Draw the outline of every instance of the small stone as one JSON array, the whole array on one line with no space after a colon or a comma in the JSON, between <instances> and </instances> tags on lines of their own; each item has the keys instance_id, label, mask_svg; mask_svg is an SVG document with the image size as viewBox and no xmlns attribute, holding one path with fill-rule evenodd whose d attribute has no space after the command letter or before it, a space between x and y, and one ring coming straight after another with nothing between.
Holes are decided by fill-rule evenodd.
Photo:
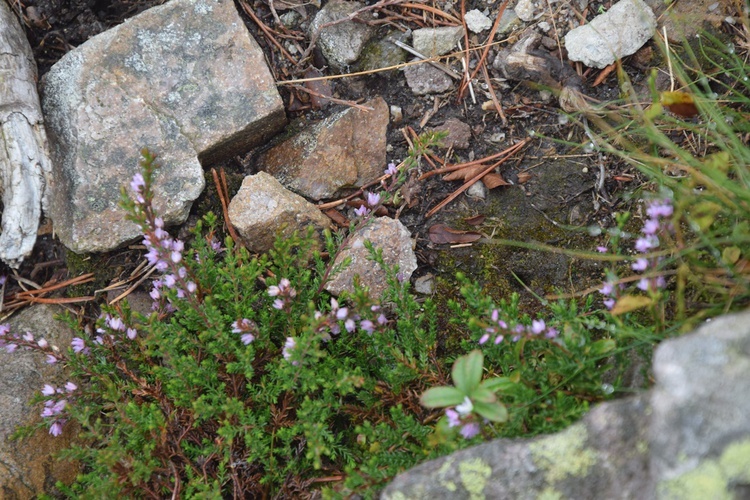
<instances>
[{"instance_id":1,"label":"small stone","mask_svg":"<svg viewBox=\"0 0 750 500\"><path fill-rule=\"evenodd\" d=\"M469 30L474 33L480 33L492 27L492 22L490 18L477 9L475 9L466 13L464 19Z\"/></svg>"},{"instance_id":2,"label":"small stone","mask_svg":"<svg viewBox=\"0 0 750 500\"><path fill-rule=\"evenodd\" d=\"M447 136L441 140L442 146L446 148L465 149L469 147L469 143L471 139L471 127L467 124L454 118L449 118L442 125L430 130L437 132L448 132Z\"/></svg>"},{"instance_id":3,"label":"small stone","mask_svg":"<svg viewBox=\"0 0 750 500\"><path fill-rule=\"evenodd\" d=\"M486 187L482 181L480 180L471 185L467 190L466 193L468 197L484 200L486 199L487 191Z\"/></svg>"},{"instance_id":4,"label":"small stone","mask_svg":"<svg viewBox=\"0 0 750 500\"><path fill-rule=\"evenodd\" d=\"M426 295L431 295L434 290L434 276L430 273L415 279L414 284L414 290L418 293Z\"/></svg>"},{"instance_id":5,"label":"small stone","mask_svg":"<svg viewBox=\"0 0 750 500\"><path fill-rule=\"evenodd\" d=\"M400 221L385 217L378 217L369 224L355 233L348 247L339 253L334 263L334 268L338 267L346 258L351 258L351 264L333 277L326 285L326 290L335 295L339 295L343 291L354 292L353 284L354 276L359 276L362 284L370 289L370 293L373 298L379 298L386 289L386 274L380 266L370 258L370 253L364 244L365 240L371 242L374 248L382 250L383 259L386 264L399 267L399 279L408 280L417 267L417 261L412 246L411 236L408 230Z\"/></svg>"},{"instance_id":6,"label":"small stone","mask_svg":"<svg viewBox=\"0 0 750 500\"><path fill-rule=\"evenodd\" d=\"M412 35L412 40L413 48L418 52L427 57L433 57L446 54L454 50L458 42L463 36L463 26L451 26L453 27L425 28L415 30Z\"/></svg>"},{"instance_id":7,"label":"small stone","mask_svg":"<svg viewBox=\"0 0 750 500\"><path fill-rule=\"evenodd\" d=\"M523 25L523 21L519 17L516 12L512 9L506 9L502 16L498 26L497 35L505 35L518 28Z\"/></svg>"},{"instance_id":8,"label":"small stone","mask_svg":"<svg viewBox=\"0 0 750 500\"><path fill-rule=\"evenodd\" d=\"M533 0L519 0L517 4L514 9L515 12L520 19L525 22L529 22L533 20L534 16L535 6Z\"/></svg>"},{"instance_id":9,"label":"small stone","mask_svg":"<svg viewBox=\"0 0 750 500\"><path fill-rule=\"evenodd\" d=\"M415 95L422 95L440 93L445 92L451 88L453 83L450 77L442 71L427 63L409 65L403 69L409 87ZM415 62L420 59L414 59Z\"/></svg>"},{"instance_id":10,"label":"small stone","mask_svg":"<svg viewBox=\"0 0 750 500\"><path fill-rule=\"evenodd\" d=\"M392 120L394 124L398 124L402 122L403 118L402 108L398 106L394 105L390 105L390 110L391 120Z\"/></svg>"},{"instance_id":11,"label":"small stone","mask_svg":"<svg viewBox=\"0 0 750 500\"><path fill-rule=\"evenodd\" d=\"M346 21L320 29L322 25L344 18L362 8L364 4L354 1L333 0L327 3L325 7L318 12L310 26L310 32L314 33L320 30L318 41L318 45L329 64L338 70L343 70L358 59L363 48L374 33L374 29L365 23L352 21ZM359 16L365 19L369 16L365 13Z\"/></svg>"},{"instance_id":12,"label":"small stone","mask_svg":"<svg viewBox=\"0 0 750 500\"><path fill-rule=\"evenodd\" d=\"M268 251L272 247L277 236L291 236L295 231L303 235L310 223L320 230L330 227L330 220L314 205L283 187L275 178L263 171L245 178L240 189L231 201L228 210L229 218L249 251L260 253Z\"/></svg>"},{"instance_id":13,"label":"small stone","mask_svg":"<svg viewBox=\"0 0 750 500\"><path fill-rule=\"evenodd\" d=\"M389 109L382 97L363 103L374 110L368 111L352 108L348 108L306 128L301 132L269 150L259 161L261 168L275 177L286 187L297 193L314 200L336 197L343 190L360 187L380 176L385 168L386 152L386 134L389 118Z\"/></svg>"},{"instance_id":14,"label":"small stone","mask_svg":"<svg viewBox=\"0 0 750 500\"><path fill-rule=\"evenodd\" d=\"M579 61L587 66L601 69L611 64L617 59L633 54L645 44L653 35L657 26L656 19L650 7L641 0L621 0L605 13L594 18L590 23L571 30L565 37L565 45L568 52L568 56L571 61Z\"/></svg>"}]
</instances>

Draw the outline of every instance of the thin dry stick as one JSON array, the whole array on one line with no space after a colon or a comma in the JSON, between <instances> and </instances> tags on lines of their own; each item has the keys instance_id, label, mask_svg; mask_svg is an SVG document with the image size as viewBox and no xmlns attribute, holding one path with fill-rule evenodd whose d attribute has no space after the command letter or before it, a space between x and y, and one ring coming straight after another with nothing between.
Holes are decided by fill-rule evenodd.
<instances>
[{"instance_id":1,"label":"thin dry stick","mask_svg":"<svg viewBox=\"0 0 750 500\"><path fill-rule=\"evenodd\" d=\"M113 305L129 295L131 293L151 275L156 269L155 265L150 267L148 271L141 276L135 283L122 293L109 302L109 305Z\"/></svg>"},{"instance_id":2,"label":"thin dry stick","mask_svg":"<svg viewBox=\"0 0 750 500\"><path fill-rule=\"evenodd\" d=\"M508 154L506 157L484 169L481 172L471 179L467 181L458 189L429 211L425 216L425 218L429 218L432 216L445 206L452 201L473 184L489 173L495 168L509 159L512 154ZM519 149L527 143L531 139L526 139L517 145Z\"/></svg>"},{"instance_id":3,"label":"thin dry stick","mask_svg":"<svg viewBox=\"0 0 750 500\"><path fill-rule=\"evenodd\" d=\"M510 0L504 0L503 4L500 7L495 22L494 22L483 51L477 66L469 78L469 81L473 80L482 66L485 62L490 47L495 44L492 41L499 27L499 23ZM463 99L463 92L465 91L466 85L462 85L459 91L459 99Z\"/></svg>"},{"instance_id":4,"label":"thin dry stick","mask_svg":"<svg viewBox=\"0 0 750 500\"><path fill-rule=\"evenodd\" d=\"M434 7L428 5L411 3L403 3L400 7L406 8L410 8L419 9L441 16L457 25L462 24L461 20L460 20L449 14Z\"/></svg>"},{"instance_id":5,"label":"thin dry stick","mask_svg":"<svg viewBox=\"0 0 750 500\"><path fill-rule=\"evenodd\" d=\"M240 4L245 12L258 26L262 30L266 36L292 64L298 65L300 61L296 61L275 38L268 27L257 17L249 6L243 0Z\"/></svg>"},{"instance_id":6,"label":"thin dry stick","mask_svg":"<svg viewBox=\"0 0 750 500\"><path fill-rule=\"evenodd\" d=\"M504 113L501 105L495 93L495 92L485 64L482 67L483 74L487 84L490 95L496 110L501 118L502 124L505 125L507 124L507 119Z\"/></svg>"},{"instance_id":7,"label":"thin dry stick","mask_svg":"<svg viewBox=\"0 0 750 500\"><path fill-rule=\"evenodd\" d=\"M217 191L219 197L226 226L229 233L234 242L244 247L242 240L238 236L229 217L227 200L228 194L225 175L223 169L221 171L221 182L219 179L219 175L216 170L212 168L211 171Z\"/></svg>"},{"instance_id":8,"label":"thin dry stick","mask_svg":"<svg viewBox=\"0 0 750 500\"><path fill-rule=\"evenodd\" d=\"M64 288L68 286L87 283L94 280L94 273L89 273L46 287L38 289L19 292L15 294L15 298L24 298L34 296L34 295L47 293Z\"/></svg>"},{"instance_id":9,"label":"thin dry stick","mask_svg":"<svg viewBox=\"0 0 750 500\"><path fill-rule=\"evenodd\" d=\"M392 44L393 43L402 49L408 52L417 57L423 61L428 63L434 67L446 73L450 77L454 79L458 79L462 78L453 71L453 70L431 58L428 57L420 53L410 46L398 40L393 40Z\"/></svg>"},{"instance_id":10,"label":"thin dry stick","mask_svg":"<svg viewBox=\"0 0 750 500\"><path fill-rule=\"evenodd\" d=\"M305 87L297 85L293 85L293 89L294 88L298 90L320 98L325 99L334 103L344 105L358 109L367 112L374 111L374 108L362 105L351 101L339 99L319 93Z\"/></svg>"},{"instance_id":11,"label":"thin dry stick","mask_svg":"<svg viewBox=\"0 0 750 500\"><path fill-rule=\"evenodd\" d=\"M418 180L423 180L432 176L451 172L488 162L497 158L514 153L518 149L527 143L531 139L526 139L500 152L490 156L472 161L445 167L428 172L420 176Z\"/></svg>"}]
</instances>

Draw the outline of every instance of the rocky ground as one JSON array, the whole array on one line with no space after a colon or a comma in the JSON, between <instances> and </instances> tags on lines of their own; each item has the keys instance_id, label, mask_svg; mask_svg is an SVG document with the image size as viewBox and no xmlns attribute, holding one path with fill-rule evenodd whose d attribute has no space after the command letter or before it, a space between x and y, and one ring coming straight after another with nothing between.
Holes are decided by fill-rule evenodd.
<instances>
[{"instance_id":1,"label":"rocky ground","mask_svg":"<svg viewBox=\"0 0 750 500\"><path fill-rule=\"evenodd\" d=\"M522 0L515 4L477 0L407 4L393 0L367 4L346 3L346 12L359 20L352 31L341 31L347 49L362 43L361 55L338 61L329 47L310 37L311 25L332 21L315 16L322 6L315 2L241 0L235 3L265 54L281 92L293 128L302 128L344 107L381 95L392 111L388 139L388 161L403 160L415 135L431 130L451 130L446 147L432 149L434 154L422 161L419 174L440 166L485 158L530 135L537 138L497 171L502 185L491 190L479 183L433 215L433 208L463 183L434 177L410 185L408 204L393 210L416 238L419 268L415 277L451 277L459 268L496 287L497 294L529 289L544 294L559 289L572 293L601 278L599 266L563 257L491 245L464 245L460 237L438 240L430 231L437 223L494 237L591 250L595 245L584 229L592 225L610 227L627 194L643 188L638 173L611 158L604 158L585 147L589 141L581 127L566 116L558 96L564 87L576 88L595 102L619 97L618 82L611 66L601 70L570 61L562 43L566 32L612 7L612 1L537 2ZM11 3L21 15L39 67L40 77L66 52L91 37L162 1L154 0L90 1L31 0ZM32 257L26 261L18 274L39 284L74 276L92 265L99 270L98 289L126 275L140 262L139 252L128 249L91 257L88 265L59 245L46 225ZM459 80L427 65L382 71L413 58L390 42L408 40L411 33L421 28L459 26L462 15L475 31L455 37L470 55L450 45L442 63L461 75L465 64L475 75L472 88L462 88ZM644 90L644 78L651 68L664 65L653 39L622 63L635 88ZM719 32L731 33L735 28L724 20L737 7L729 1L708 5L682 3L679 8L686 12L705 10L709 15L702 17ZM267 148L259 148L224 163L233 196L245 174L257 172L257 161ZM531 48L520 68L508 66L509 49L519 51L526 39ZM211 187L193 208L194 214L219 204ZM665 19L663 5L652 6L670 32L694 26L693 22L675 26ZM498 25L495 45L484 46L499 11L506 12ZM311 81L304 79L357 72L357 76ZM584 230L576 233L562 230L565 225ZM660 82L669 80L666 71L661 71ZM479 71L482 58L486 61L485 70ZM437 287L451 285L438 279ZM529 306L535 301L527 294Z\"/></svg>"}]
</instances>

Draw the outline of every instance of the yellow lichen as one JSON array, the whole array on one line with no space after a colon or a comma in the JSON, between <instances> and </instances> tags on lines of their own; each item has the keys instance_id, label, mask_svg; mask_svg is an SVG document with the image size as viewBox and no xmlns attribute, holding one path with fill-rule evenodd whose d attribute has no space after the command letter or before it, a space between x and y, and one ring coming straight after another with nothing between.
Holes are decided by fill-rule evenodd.
<instances>
[{"instance_id":1,"label":"yellow lichen","mask_svg":"<svg viewBox=\"0 0 750 500\"><path fill-rule=\"evenodd\" d=\"M469 494L471 500L483 500L485 497L483 492L488 480L491 476L492 470L490 466L480 458L475 458L463 461L459 465L459 474L463 486Z\"/></svg>"},{"instance_id":2,"label":"yellow lichen","mask_svg":"<svg viewBox=\"0 0 750 500\"><path fill-rule=\"evenodd\" d=\"M587 437L587 432L584 424L576 424L561 433L541 439L529 445L530 450L534 463L545 472L545 478L548 483L554 483L570 476L579 477L585 476L598 459L595 452L584 447Z\"/></svg>"}]
</instances>

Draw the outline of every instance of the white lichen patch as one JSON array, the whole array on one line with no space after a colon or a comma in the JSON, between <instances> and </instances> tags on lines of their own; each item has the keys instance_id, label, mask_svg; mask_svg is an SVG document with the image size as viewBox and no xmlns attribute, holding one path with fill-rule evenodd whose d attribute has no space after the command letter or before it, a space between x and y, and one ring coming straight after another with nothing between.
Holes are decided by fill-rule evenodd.
<instances>
[{"instance_id":1,"label":"white lichen patch","mask_svg":"<svg viewBox=\"0 0 750 500\"><path fill-rule=\"evenodd\" d=\"M545 471L545 478L548 483L554 483L569 477L582 477L586 475L591 467L597 462L597 454L584 446L587 440L587 430L583 424L576 424L561 433L541 439L529 445L532 458L536 466Z\"/></svg>"}]
</instances>

